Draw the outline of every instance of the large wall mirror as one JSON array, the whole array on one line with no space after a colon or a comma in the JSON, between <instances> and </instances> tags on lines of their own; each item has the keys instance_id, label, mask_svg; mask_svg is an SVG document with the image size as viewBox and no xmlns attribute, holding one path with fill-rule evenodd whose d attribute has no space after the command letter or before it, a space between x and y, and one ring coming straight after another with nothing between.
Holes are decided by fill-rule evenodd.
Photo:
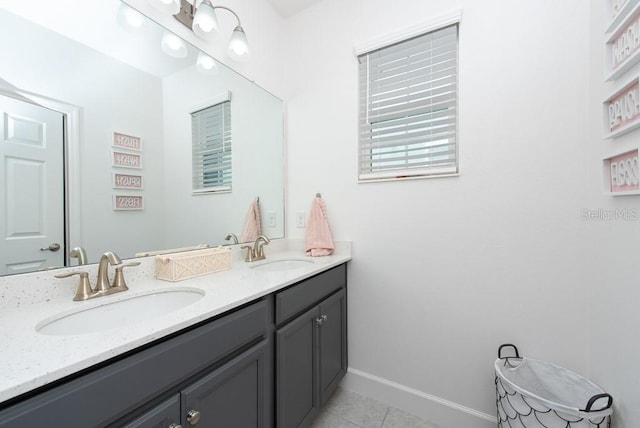
<instances>
[{"instance_id":1,"label":"large wall mirror","mask_svg":"<svg viewBox=\"0 0 640 428\"><path fill-rule=\"evenodd\" d=\"M164 29L147 19L140 30L127 29L121 22L122 4L117 0L90 2L40 0L0 8L0 51L4 55L0 71L2 154L0 202L1 275L78 264L78 260L68 256L76 248L83 248L89 263L94 263L108 249L127 259L144 252L201 245L222 245L230 232L240 236L250 205L259 198L263 234L271 238L284 237L283 101L216 61L213 68L198 65L199 51L185 42L186 53L180 59L168 55L160 48ZM232 181L230 191L211 193L194 192L192 174L192 114L218 102L222 98L230 100L232 159Z\"/></svg>"}]
</instances>

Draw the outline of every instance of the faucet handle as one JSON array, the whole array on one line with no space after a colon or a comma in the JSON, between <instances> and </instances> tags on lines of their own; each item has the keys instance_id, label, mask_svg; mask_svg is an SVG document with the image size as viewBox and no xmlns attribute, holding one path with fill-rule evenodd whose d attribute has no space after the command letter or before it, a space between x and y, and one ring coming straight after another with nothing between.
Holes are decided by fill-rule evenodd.
<instances>
[{"instance_id":1,"label":"faucet handle","mask_svg":"<svg viewBox=\"0 0 640 428\"><path fill-rule=\"evenodd\" d=\"M129 262L131 263L121 264L117 265L115 271L115 275L112 287L120 291L124 291L128 289L124 276L123 272L124 268L133 267L140 265L140 262Z\"/></svg>"},{"instance_id":2,"label":"faucet handle","mask_svg":"<svg viewBox=\"0 0 640 428\"><path fill-rule=\"evenodd\" d=\"M73 271L65 273L53 275L57 278L67 278L76 275L80 276L80 279L76 293L72 301L81 301L86 300L90 298L95 294L92 288L89 280L88 273L84 271Z\"/></svg>"}]
</instances>

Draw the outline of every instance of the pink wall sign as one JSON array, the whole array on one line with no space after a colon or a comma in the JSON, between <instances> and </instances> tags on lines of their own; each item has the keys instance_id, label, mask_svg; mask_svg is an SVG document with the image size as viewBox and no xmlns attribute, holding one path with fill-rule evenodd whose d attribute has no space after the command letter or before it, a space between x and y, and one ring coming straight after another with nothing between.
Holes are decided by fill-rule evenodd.
<instances>
[{"instance_id":1,"label":"pink wall sign","mask_svg":"<svg viewBox=\"0 0 640 428\"><path fill-rule=\"evenodd\" d=\"M625 61L634 56L634 54L640 50L640 9L638 9L615 34L609 43L611 46L610 50L612 71L614 71L622 65Z\"/></svg>"},{"instance_id":2,"label":"pink wall sign","mask_svg":"<svg viewBox=\"0 0 640 428\"><path fill-rule=\"evenodd\" d=\"M616 136L629 131L640 124L640 87L638 79L634 79L631 83L605 101L607 129L610 137Z\"/></svg>"},{"instance_id":3,"label":"pink wall sign","mask_svg":"<svg viewBox=\"0 0 640 428\"><path fill-rule=\"evenodd\" d=\"M634 81L636 82L615 98L609 102L609 123L610 131L612 132L628 124L640 116L640 98L638 81Z\"/></svg>"},{"instance_id":4,"label":"pink wall sign","mask_svg":"<svg viewBox=\"0 0 640 428\"><path fill-rule=\"evenodd\" d=\"M638 149L628 152L609 158L610 178L610 191L613 193L636 191L640 190L640 175L638 153Z\"/></svg>"},{"instance_id":5,"label":"pink wall sign","mask_svg":"<svg viewBox=\"0 0 640 428\"><path fill-rule=\"evenodd\" d=\"M144 210L143 196L135 195L114 195L113 200L114 206L114 210Z\"/></svg>"},{"instance_id":6,"label":"pink wall sign","mask_svg":"<svg viewBox=\"0 0 640 428\"><path fill-rule=\"evenodd\" d=\"M605 72L607 81L615 81L640 60L640 4L636 1L628 0L624 2L614 2L611 6L610 10L613 15L612 20L608 26L606 32L608 35L605 42Z\"/></svg>"},{"instance_id":7,"label":"pink wall sign","mask_svg":"<svg viewBox=\"0 0 640 428\"><path fill-rule=\"evenodd\" d=\"M142 169L142 155L140 154L123 152L115 151L114 149L112 162L114 167L131 168Z\"/></svg>"},{"instance_id":8,"label":"pink wall sign","mask_svg":"<svg viewBox=\"0 0 640 428\"><path fill-rule=\"evenodd\" d=\"M121 148L138 151L142 151L142 143L141 138L120 133L114 132L113 137L113 146L116 147Z\"/></svg>"},{"instance_id":9,"label":"pink wall sign","mask_svg":"<svg viewBox=\"0 0 640 428\"><path fill-rule=\"evenodd\" d=\"M141 175L126 174L120 173L113 173L113 187L123 189L137 189L135 190L143 189L143 179Z\"/></svg>"}]
</instances>

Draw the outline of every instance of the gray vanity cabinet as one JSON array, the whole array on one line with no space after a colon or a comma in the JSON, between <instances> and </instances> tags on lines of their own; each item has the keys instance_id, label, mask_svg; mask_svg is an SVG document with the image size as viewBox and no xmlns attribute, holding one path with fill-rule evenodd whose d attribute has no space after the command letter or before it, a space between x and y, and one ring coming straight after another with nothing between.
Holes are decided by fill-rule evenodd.
<instances>
[{"instance_id":1,"label":"gray vanity cabinet","mask_svg":"<svg viewBox=\"0 0 640 428\"><path fill-rule=\"evenodd\" d=\"M321 324L319 328L319 367L320 407L324 406L334 391L340 381L346 373L347 365L347 321L346 290L341 290L325 300L320 304Z\"/></svg>"},{"instance_id":2,"label":"gray vanity cabinet","mask_svg":"<svg viewBox=\"0 0 640 428\"><path fill-rule=\"evenodd\" d=\"M321 407L325 404L346 372L347 366L346 265L342 265L304 281L288 289L276 294L276 322L278 326L275 336L276 350L276 372L277 428L305 427L311 423Z\"/></svg>"},{"instance_id":3,"label":"gray vanity cabinet","mask_svg":"<svg viewBox=\"0 0 640 428\"><path fill-rule=\"evenodd\" d=\"M269 411L272 404L269 398L268 383L265 375L271 362L269 342L265 340L232 361L183 390L181 394L181 401L183 412L183 428L196 424L200 428L214 428L247 427L266 428L271 426L269 419L273 413ZM189 415L197 415L198 420L194 424L189 421Z\"/></svg>"},{"instance_id":4,"label":"gray vanity cabinet","mask_svg":"<svg viewBox=\"0 0 640 428\"><path fill-rule=\"evenodd\" d=\"M178 428L181 417L180 404L180 394L175 394L175 395L148 411L131 422L123 425L123 428Z\"/></svg>"},{"instance_id":5,"label":"gray vanity cabinet","mask_svg":"<svg viewBox=\"0 0 640 428\"><path fill-rule=\"evenodd\" d=\"M268 378L271 350L270 341L264 340L222 366L205 375L165 401L145 412L134 420L125 424L123 428L167 428L188 427L196 425L200 428L225 428L229 427L266 428L270 427L271 414L270 409L272 405L268 388L269 383Z\"/></svg>"},{"instance_id":6,"label":"gray vanity cabinet","mask_svg":"<svg viewBox=\"0 0 640 428\"><path fill-rule=\"evenodd\" d=\"M313 420L319 408L317 381L317 360L316 351L317 335L316 320L319 316L319 307L315 308L299 316L285 326L276 331L276 351L277 365L276 369L277 399L277 428L283 428L305 426Z\"/></svg>"}]
</instances>

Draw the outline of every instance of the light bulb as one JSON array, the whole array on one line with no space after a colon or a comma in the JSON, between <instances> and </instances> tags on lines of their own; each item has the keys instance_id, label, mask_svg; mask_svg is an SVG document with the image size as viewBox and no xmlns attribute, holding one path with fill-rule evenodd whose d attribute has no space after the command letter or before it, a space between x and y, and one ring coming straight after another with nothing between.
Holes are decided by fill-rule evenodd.
<instances>
[{"instance_id":1,"label":"light bulb","mask_svg":"<svg viewBox=\"0 0 640 428\"><path fill-rule=\"evenodd\" d=\"M216 74L218 72L218 68L215 60L211 57L203 52L199 52L197 57L196 68L199 72L210 75Z\"/></svg>"},{"instance_id":2,"label":"light bulb","mask_svg":"<svg viewBox=\"0 0 640 428\"><path fill-rule=\"evenodd\" d=\"M248 60L249 54L249 49L247 39L242 27L238 26L234 29L229 42L228 53L231 57L237 60L244 61Z\"/></svg>"},{"instance_id":3,"label":"light bulb","mask_svg":"<svg viewBox=\"0 0 640 428\"><path fill-rule=\"evenodd\" d=\"M148 0L152 5L163 12L168 14L175 15L180 12L180 0Z\"/></svg>"},{"instance_id":4,"label":"light bulb","mask_svg":"<svg viewBox=\"0 0 640 428\"><path fill-rule=\"evenodd\" d=\"M142 14L125 4L121 3L118 10L117 17L117 21L120 26L125 29L135 31L139 30L145 26L146 22L146 18Z\"/></svg>"},{"instance_id":5,"label":"light bulb","mask_svg":"<svg viewBox=\"0 0 640 428\"><path fill-rule=\"evenodd\" d=\"M197 7L193 22L192 28L195 34L204 39L209 40L214 38L219 27L217 17L214 8L208 0L205 0Z\"/></svg>"},{"instance_id":6,"label":"light bulb","mask_svg":"<svg viewBox=\"0 0 640 428\"><path fill-rule=\"evenodd\" d=\"M174 34L167 31L166 30L162 37L161 43L161 47L163 51L168 55L177 58L183 58L187 56L187 49L186 45L183 40Z\"/></svg>"}]
</instances>

